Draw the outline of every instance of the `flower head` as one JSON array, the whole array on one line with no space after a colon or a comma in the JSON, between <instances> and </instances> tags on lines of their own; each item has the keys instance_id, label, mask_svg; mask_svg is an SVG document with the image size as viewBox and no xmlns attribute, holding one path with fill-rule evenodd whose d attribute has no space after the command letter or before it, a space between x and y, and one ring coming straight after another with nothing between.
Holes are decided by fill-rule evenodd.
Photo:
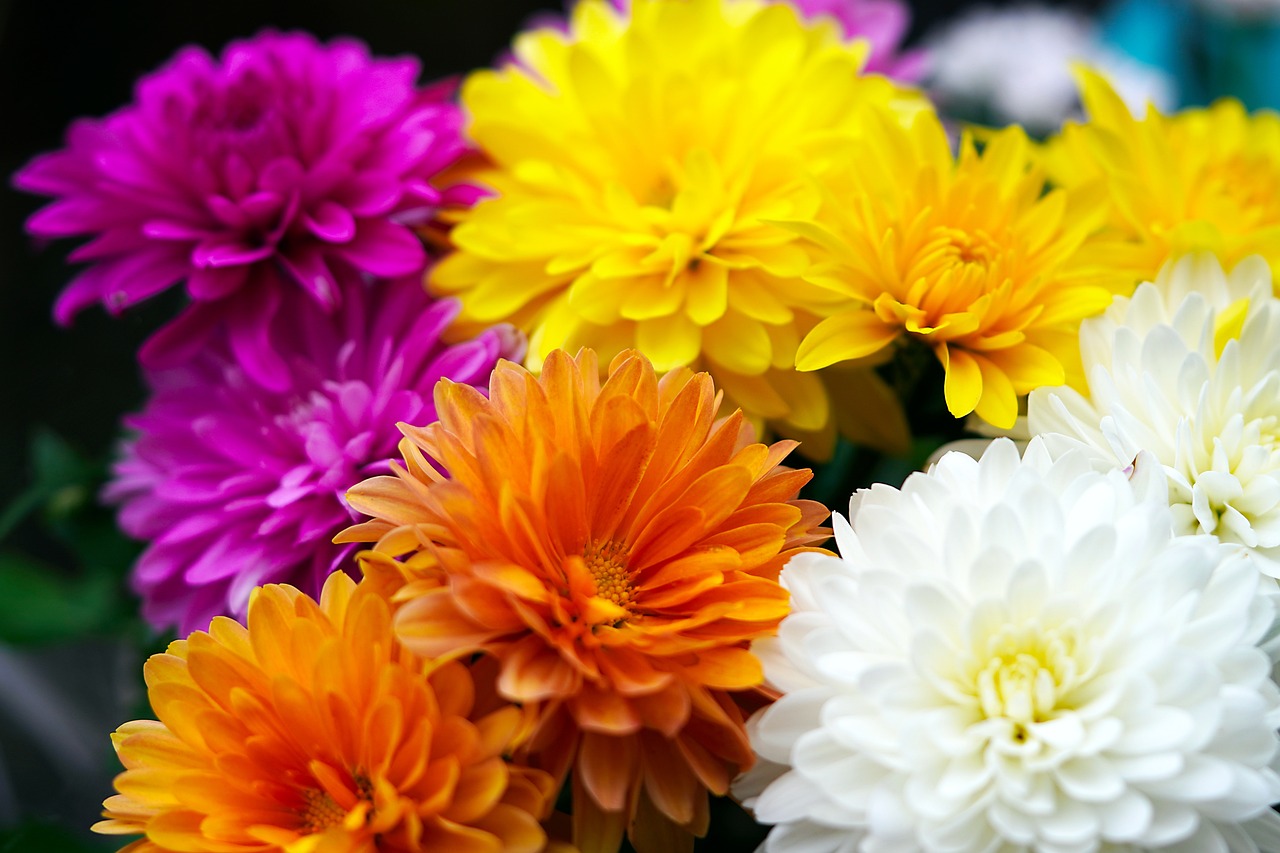
<instances>
[{"instance_id":1,"label":"flower head","mask_svg":"<svg viewBox=\"0 0 1280 853\"><path fill-rule=\"evenodd\" d=\"M510 330L494 329L463 343L444 345L439 336L457 312L457 303L428 299L415 279L370 285L346 280L338 285L344 309L331 315L300 292L281 295L285 309L269 326L270 344L285 366L290 384L283 390L262 386L224 335L217 337L186 365L147 373L153 393L143 412L125 421L133 430L105 496L121 505L120 524L127 533L149 543L133 572L133 586L144 598L143 613L158 628L177 624L184 633L207 626L214 614L243 615L252 588L263 583L288 582L314 595L330 572L354 568L350 548L334 548L329 539L357 516L346 505L344 490L371 474L385 471L398 443L397 420L428 423L436 418L431 392L440 376L482 387L499 356L519 354L519 342Z\"/></svg>"},{"instance_id":2,"label":"flower head","mask_svg":"<svg viewBox=\"0 0 1280 853\"><path fill-rule=\"evenodd\" d=\"M1012 427L1017 414L1017 397L1040 385L1061 383L1074 356L1077 323L1108 305L1109 293L1099 285L1100 273L1077 260L1082 248L1101 223L1103 209L1096 194L1045 191L1045 179L1023 131L1014 126L994 134L980 153L969 136L963 137L955 159L936 115L921 111L907 129L887 122L862 138L827 181L829 196L815 223L793 226L827 249L829 259L811 269L806 278L840 299L840 307L808 333L798 348L797 366L808 372L839 361L873 356L903 338L929 346L946 370L945 395L948 408L957 418L973 412L999 428Z\"/></svg>"},{"instance_id":3,"label":"flower head","mask_svg":"<svg viewBox=\"0 0 1280 853\"><path fill-rule=\"evenodd\" d=\"M1110 196L1111 208L1106 237L1095 244L1096 258L1115 271L1117 292L1128 293L1137 283L1151 280L1167 259L1196 251L1212 251L1229 267L1251 254L1261 254L1276 271L1280 262L1280 116L1270 112L1247 113L1241 103L1226 98L1204 109L1189 109L1169 117L1151 109L1143 119L1135 118L1105 80L1089 71L1079 73L1088 122L1068 125L1048 146L1047 157L1052 181L1065 187L1096 186Z\"/></svg>"},{"instance_id":4,"label":"flower head","mask_svg":"<svg viewBox=\"0 0 1280 853\"><path fill-rule=\"evenodd\" d=\"M632 346L646 354L660 372L684 366L708 370L728 398L754 419L774 422L787 434L821 432L833 422L830 400L820 379L794 371L795 343L833 301L832 295L800 278L811 260L799 237L776 220L809 218L820 198L811 176L826 167L833 142L855 133L871 112L918 106L919 98L879 76L860 76L867 44L844 41L831 21L803 24L791 7L748 0L636 0L625 15L603 0L587 0L575 6L568 35L551 28L527 32L515 42L516 62L496 71L477 71L462 86L462 101L470 116L469 135L493 164L474 177L497 192L466 213L451 235L456 249L430 273L431 288L463 300L462 321L485 324L507 319L531 333L528 365L536 369L553 349L591 346L606 360Z\"/></svg>"},{"instance_id":5,"label":"flower head","mask_svg":"<svg viewBox=\"0 0 1280 853\"><path fill-rule=\"evenodd\" d=\"M137 852L254 853L415 853L488 850L506 853L536 853L547 845L540 823L555 792L548 774L503 760L528 731L527 712L493 698L491 686L461 663L423 662L406 651L392 636L392 613L383 598L341 574L328 579L318 603L289 586L266 586L254 593L246 628L224 617L148 660L145 670L151 704L159 720L125 723L112 738L124 768L96 831L111 834L146 834Z\"/></svg>"},{"instance_id":6,"label":"flower head","mask_svg":"<svg viewBox=\"0 0 1280 853\"><path fill-rule=\"evenodd\" d=\"M1267 807L1280 798L1280 779L1268 765L1277 751L1280 702L1267 655L1256 645L1275 618L1256 571L1208 539L1173 536L1158 466L1144 455L1130 478L1123 470L1097 471L1084 453L1053 459L1036 439L1021 460L1013 443L1002 438L978 461L958 452L945 455L930 473L911 475L900 490L878 485L854 497L850 523L835 521L842 558L801 554L781 573L794 604L776 639L757 643L768 679L785 694L751 722L752 742L765 762L740 786L761 821L778 824L763 847L767 851L1066 851L1211 850L1258 853L1241 824L1264 824L1273 836L1280 821Z\"/></svg>"},{"instance_id":7,"label":"flower head","mask_svg":"<svg viewBox=\"0 0 1280 853\"><path fill-rule=\"evenodd\" d=\"M1280 579L1280 349L1280 301L1272 296L1272 276L1262 258L1248 258L1227 274L1214 256L1201 253L1167 264L1153 282L1140 285L1131 298L1118 298L1106 314L1081 324L1080 343L1087 383L1080 391L1069 387L1036 389L1028 403L1028 426L1058 447L1084 444L1118 466L1128 465L1140 451L1149 451L1165 470L1177 534L1210 534L1250 549L1264 572Z\"/></svg>"},{"instance_id":8,"label":"flower head","mask_svg":"<svg viewBox=\"0 0 1280 853\"><path fill-rule=\"evenodd\" d=\"M491 378L489 400L466 385L442 382L436 390L440 421L424 428L404 427L405 466L350 490L351 505L375 517L342 538L377 541L383 562L406 553L397 627L402 643L428 656L489 652L501 662L498 690L506 699L547 703L531 748L535 760L559 777L573 764L575 843L585 850L614 851L630 819L634 844L652 850L667 830L706 832L708 790L721 794L752 757L732 692L758 687L762 672L747 643L772 633L788 602L775 577L786 559L829 533L818 527L826 509L794 497L811 474L778 466L795 443L753 444L740 411L717 424L718 397L708 376L677 369L659 381L650 362L633 352L618 356L602 386L594 353L585 350L576 360L558 351L548 355L540 378L509 362L501 362Z\"/></svg>"},{"instance_id":9,"label":"flower head","mask_svg":"<svg viewBox=\"0 0 1280 853\"><path fill-rule=\"evenodd\" d=\"M72 259L91 263L59 298L54 315L65 324L83 307L98 301L114 313L182 281L195 305L143 347L145 363L170 364L198 350L213 326L225 319L251 357L244 364L261 382L283 388L288 372L262 340L286 290L301 289L327 310L337 309L345 282L366 274L383 277L413 274L425 267L425 251L409 225L427 220L442 204L470 202L475 190L461 185L444 191L430 182L463 153L460 110L449 101L450 86L415 89L416 59L373 59L362 44L347 39L319 45L309 34L268 32L230 44L217 61L198 47L184 48L170 63L139 81L134 102L102 120L81 120L70 128L65 149L38 157L14 176L17 187L57 199L28 220L28 231L42 238L91 235L95 239L72 253Z\"/></svg>"}]
</instances>

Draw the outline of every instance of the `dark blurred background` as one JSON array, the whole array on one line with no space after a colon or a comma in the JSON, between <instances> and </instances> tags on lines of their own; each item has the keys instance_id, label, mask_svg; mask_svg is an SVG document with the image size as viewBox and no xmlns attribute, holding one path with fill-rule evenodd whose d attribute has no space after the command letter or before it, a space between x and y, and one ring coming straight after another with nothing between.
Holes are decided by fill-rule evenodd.
<instances>
[{"instance_id":1,"label":"dark blurred background","mask_svg":"<svg viewBox=\"0 0 1280 853\"><path fill-rule=\"evenodd\" d=\"M120 842L90 839L87 832L115 770L107 734L122 721L147 714L141 687L141 659L164 645L138 624L120 579L137 549L113 531L111 516L94 499L123 413L137 409L143 398L133 356L142 339L175 311L174 298L154 300L114 321L97 309L86 310L71 329L55 328L49 316L53 298L72 276L64 261L68 244L37 246L22 233L22 223L43 201L10 190L7 177L37 153L59 147L66 125L77 116L102 116L130 100L133 82L189 42L217 52L227 41L267 27L307 29L320 37L355 34L379 54L413 53L421 59L426 80L490 64L529 15L558 7L529 0L227 0L213 4L158 0L59 3L48 0L0 0L0 261L0 851L79 851L116 849ZM970 4L959 0L914 1L911 41ZM1091 12L1098 3L1068 4Z\"/></svg>"}]
</instances>

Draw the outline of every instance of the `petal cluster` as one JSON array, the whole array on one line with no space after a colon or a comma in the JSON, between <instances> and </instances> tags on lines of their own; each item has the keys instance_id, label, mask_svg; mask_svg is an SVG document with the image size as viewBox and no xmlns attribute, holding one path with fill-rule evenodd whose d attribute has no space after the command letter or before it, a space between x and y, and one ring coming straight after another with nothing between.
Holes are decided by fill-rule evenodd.
<instances>
[{"instance_id":1,"label":"petal cluster","mask_svg":"<svg viewBox=\"0 0 1280 853\"><path fill-rule=\"evenodd\" d=\"M110 834L146 834L137 852L189 851L193 853L416 853L484 850L499 853L537 853L547 845L540 823L555 792L549 775L504 760L528 729L526 711L493 700L483 680L461 663L422 662L393 639L391 611L382 596L340 574L328 580L318 603L288 586L265 586L254 595L246 627L223 617L150 659L145 668L150 699L159 720L126 723L112 737L124 767L97 831Z\"/></svg>"},{"instance_id":2,"label":"petal cluster","mask_svg":"<svg viewBox=\"0 0 1280 853\"><path fill-rule=\"evenodd\" d=\"M447 346L440 336L459 310L455 302L428 299L415 278L375 284L347 280L338 285L343 311L331 315L299 291L282 294L285 309L269 326L271 346L289 379L283 390L263 385L246 365L230 336L218 336L185 365L146 373L153 394L142 412L125 420L135 434L126 442L105 497L120 506L119 523L127 533L149 544L133 570L132 586L142 596L144 616L159 628L177 625L183 633L206 627L213 615L243 615L253 586L286 581L313 595L332 571L355 568L350 547L334 549L329 540L356 517L343 497L348 486L386 468L398 442L397 420L427 424L436 417L431 392L441 376L482 387L499 356L518 356L521 344L512 329L491 329L472 339Z\"/></svg>"},{"instance_id":3,"label":"petal cluster","mask_svg":"<svg viewBox=\"0 0 1280 853\"><path fill-rule=\"evenodd\" d=\"M14 177L18 188L56 198L27 222L29 232L43 238L90 235L93 239L72 253L72 260L90 264L57 300L55 317L65 324L83 307L99 301L114 313L181 282L196 305L149 342L142 355L152 364L169 363L199 347L212 324L227 318L249 355L244 364L260 380L281 387L289 381L261 338L287 289L301 289L328 311L341 304L341 283L365 275L393 277L422 271L427 257L410 224L426 222L441 205L470 202L472 187L437 188L431 181L464 152L460 113L447 86L416 88L417 60L372 58L363 44L345 39L323 45L307 34L266 32L248 40L231 43L217 60L196 46L184 49L165 66L139 81L134 102L101 120L80 120L69 130L65 149L36 158Z\"/></svg>"},{"instance_id":4,"label":"petal cluster","mask_svg":"<svg viewBox=\"0 0 1280 853\"><path fill-rule=\"evenodd\" d=\"M1168 258L1199 251L1214 252L1228 268L1250 254L1262 254L1275 272L1280 264L1280 116L1264 110L1250 115L1239 101L1224 98L1207 108L1191 109L1167 116L1151 108L1143 118L1135 117L1107 81L1092 72L1080 72L1081 92L1088 121L1068 124L1060 136L1048 142L1046 157L1054 183L1067 187L1095 187L1108 195L1111 207L1105 237L1094 246L1095 258L1106 264L1117 292L1128 293L1138 283L1151 280Z\"/></svg>"},{"instance_id":5,"label":"petal cluster","mask_svg":"<svg viewBox=\"0 0 1280 853\"><path fill-rule=\"evenodd\" d=\"M1028 427L1058 447L1082 444L1122 467L1142 451L1149 451L1165 470L1178 534L1209 534L1250 549L1264 573L1280 578L1280 348L1280 302L1272 294L1272 276L1265 261L1257 256L1242 261L1228 274L1215 256L1199 253L1166 265L1154 282L1141 284L1130 298L1118 298L1106 314L1081 324L1080 347L1087 381L1083 388L1041 388L1032 393L1028 407Z\"/></svg>"},{"instance_id":6,"label":"petal cluster","mask_svg":"<svg viewBox=\"0 0 1280 853\"><path fill-rule=\"evenodd\" d=\"M762 672L747 643L772 633L788 606L776 576L788 557L825 538L825 508L795 497L811 474L779 466L795 443L755 444L740 412L717 422L720 401L708 376L677 369L658 381L652 364L633 352L618 356L602 385L594 353L585 350L576 360L556 350L538 378L516 364L503 361L493 373L488 399L466 385L443 382L437 387L437 424L403 428L405 465L350 490L349 501L375 519L342 535L345 540L378 540L368 568L405 556L398 569L408 581L398 593L397 634L408 647L430 657L486 651L501 662L498 690L509 700L544 703L543 717L529 749L535 761L558 777L574 766L574 841L584 850L615 851L628 822L633 843L645 850L671 849L672 839L707 831L707 792L725 793L734 775L753 761L735 692L758 688Z\"/></svg>"},{"instance_id":7,"label":"petal cluster","mask_svg":"<svg viewBox=\"0 0 1280 853\"><path fill-rule=\"evenodd\" d=\"M775 640L757 643L769 680L785 694L752 721L752 742L765 761L741 786L760 821L778 824L764 846L766 851L1073 851L1257 851L1249 831L1275 832L1277 818L1267 807L1280 797L1280 778L1268 767L1277 750L1280 694L1269 677L1270 661L1257 644L1275 617L1254 569L1208 539L1173 536L1158 466L1144 455L1133 472L1096 470L1086 454L1067 454L1054 461L1038 439L1020 460L1014 443L999 439L980 460L948 453L930 473L912 475L899 490L879 485L855 497L849 525L836 519L841 558L805 554L790 561L782 576L794 603Z\"/></svg>"},{"instance_id":8,"label":"petal cluster","mask_svg":"<svg viewBox=\"0 0 1280 853\"><path fill-rule=\"evenodd\" d=\"M1017 398L1042 384L1061 384L1074 355L1075 332L1081 319L1105 308L1110 299L1100 270L1082 263L1079 256L1106 215L1099 194L1047 189L1045 175L1024 132L1016 126L994 133L980 153L968 134L955 158L939 118L930 111L920 111L906 128L884 121L860 138L825 182L826 200L813 222L793 226L826 252L804 277L839 300L837 306L800 342L796 363L805 372L845 360L873 357L900 340L927 346L946 369L945 394L948 410L958 418L973 413L999 428L1011 428L1017 415Z\"/></svg>"},{"instance_id":9,"label":"petal cluster","mask_svg":"<svg viewBox=\"0 0 1280 853\"><path fill-rule=\"evenodd\" d=\"M830 20L802 23L789 5L740 0L636 0L625 14L604 0L588 0L575 6L568 34L551 28L526 32L514 42L515 62L499 70L475 72L461 87L470 137L493 164L474 177L497 192L464 214L451 235L455 248L429 275L433 291L461 298L464 322L480 324L509 320L530 333L529 366L536 369L554 348L594 347L605 361L629 347L643 351L660 371L686 366L709 371L730 400L754 419L770 421L791 437L835 433L833 407L821 378L794 372L795 346L835 297L801 278L812 260L801 239L778 221L811 218L821 199L813 178L827 166L833 144L856 133L871 112L896 115L918 107L919 98L882 77L860 75L868 50L864 41L846 42ZM884 394L883 432L900 442L903 427L891 394Z\"/></svg>"}]
</instances>

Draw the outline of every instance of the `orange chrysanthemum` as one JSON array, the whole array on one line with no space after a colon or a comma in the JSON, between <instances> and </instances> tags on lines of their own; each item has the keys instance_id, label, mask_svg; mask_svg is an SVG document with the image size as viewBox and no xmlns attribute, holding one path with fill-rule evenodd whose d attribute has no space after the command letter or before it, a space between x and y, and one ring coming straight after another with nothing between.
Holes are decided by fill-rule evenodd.
<instances>
[{"instance_id":1,"label":"orange chrysanthemum","mask_svg":"<svg viewBox=\"0 0 1280 853\"><path fill-rule=\"evenodd\" d=\"M659 381L649 360L631 351L617 356L602 387L594 353L586 349L575 359L555 350L539 375L502 361L492 375L489 400L470 387L442 381L435 392L439 422L423 428L403 426L405 466L350 490L350 503L376 519L349 530L341 539L379 543L365 562L370 572L405 554L397 633L406 646L431 656L489 652L502 664L497 689L507 700L544 702L540 725L529 748L531 760L559 777L574 767L574 841L583 851L616 850L625 827L637 848L670 851L706 831L708 791L720 794L753 759L734 691L750 691L762 683L761 667L748 642L773 633L789 602L776 576L789 557L825 536L823 506L794 498L811 473L778 467L795 443L753 444L741 412L716 423L719 398L708 375L677 369Z\"/></svg>"},{"instance_id":2,"label":"orange chrysanthemum","mask_svg":"<svg viewBox=\"0 0 1280 853\"><path fill-rule=\"evenodd\" d=\"M529 714L509 704L476 699L483 686L462 663L424 664L395 641L388 602L340 573L327 580L319 604L287 585L257 589L250 604L246 628L223 616L148 661L145 670L150 699L160 721L127 722L112 737L125 770L114 782L119 794L105 801L107 819L93 827L101 833L147 835L125 849L133 853L188 851L192 853L379 853L421 851L534 853L547 847L540 823L554 792L552 777L542 771L510 764L503 758L528 731Z\"/></svg>"}]
</instances>

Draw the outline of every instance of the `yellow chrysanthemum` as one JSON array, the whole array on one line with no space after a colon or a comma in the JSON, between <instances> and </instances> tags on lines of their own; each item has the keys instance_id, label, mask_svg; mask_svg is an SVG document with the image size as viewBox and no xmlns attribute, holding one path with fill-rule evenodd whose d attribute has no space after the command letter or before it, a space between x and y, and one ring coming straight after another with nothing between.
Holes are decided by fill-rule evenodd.
<instances>
[{"instance_id":1,"label":"yellow chrysanthemum","mask_svg":"<svg viewBox=\"0 0 1280 853\"><path fill-rule=\"evenodd\" d=\"M1250 115L1238 101L1224 98L1211 106L1166 116L1151 108L1144 119L1135 118L1103 77L1083 69L1078 73L1088 122L1070 124L1048 144L1045 155L1053 182L1064 187L1100 186L1112 202L1105 240L1099 242L1090 256L1116 273L1115 290L1127 295L1137 283L1152 280L1168 258L1198 251L1212 251L1228 269L1247 256L1260 253L1280 275L1280 116L1266 110Z\"/></svg>"},{"instance_id":2,"label":"yellow chrysanthemum","mask_svg":"<svg viewBox=\"0 0 1280 853\"><path fill-rule=\"evenodd\" d=\"M840 296L843 307L813 329L798 347L797 366L812 371L840 361L872 356L906 337L930 347L946 370L945 397L950 412L958 417L974 412L998 428L1014 426L1018 397L1041 385L1061 385L1075 356L1076 333L1080 320L1103 309L1110 302L1099 272L1078 262L1079 251L1101 224L1105 209L1097 193L1055 191L1045 194L1045 177L1022 130L1015 126L992 135L981 152L966 135L955 158L940 122L932 112L920 112L906 128L887 122L861 137L826 181L827 199L815 222L792 225L826 250L828 260L811 270L809 280Z\"/></svg>"},{"instance_id":3,"label":"yellow chrysanthemum","mask_svg":"<svg viewBox=\"0 0 1280 853\"><path fill-rule=\"evenodd\" d=\"M643 351L661 372L685 365L709 371L730 399L754 419L772 421L787 435L831 432L832 407L821 379L794 371L795 345L834 302L833 294L802 279L811 259L801 239L776 221L809 218L821 203L814 177L825 171L840 140L855 134L869 112L905 112L919 107L919 97L878 76L860 76L867 45L844 43L834 22L802 23L789 5L739 0L636 0L625 15L603 0L587 0L576 5L568 34L549 29L527 32L515 41L516 63L471 75L461 89L471 137L492 164L475 176L497 192L463 215L452 235L456 250L430 274L431 289L461 298L464 325L512 321L532 335L527 365L536 370L552 349L591 346L607 361L628 347ZM902 442L904 424L891 395L874 391L878 422L846 427L851 436L883 446ZM856 381L873 385L878 380L868 371Z\"/></svg>"},{"instance_id":4,"label":"yellow chrysanthemum","mask_svg":"<svg viewBox=\"0 0 1280 853\"><path fill-rule=\"evenodd\" d=\"M795 497L811 473L779 465L795 443L755 444L740 412L717 421L719 398L708 376L677 368L659 380L648 361L633 352L615 358L603 385L594 353L585 350L575 360L558 350L549 356L540 377L511 362L500 362L491 379L489 399L467 385L441 381L435 394L439 421L422 428L403 426L405 465L352 488L347 499L375 519L342 534L346 541L377 541L377 552L363 557L371 578L387 568L403 570L409 583L396 593L400 641L428 656L487 652L502 665L497 689L508 700L542 703L539 726L528 747L533 762L561 778L572 765L574 842L585 853L614 853L626 829L638 850L671 853L688 848L708 826L708 791L724 795L734 776L753 762L740 701L757 701L762 669L748 642L772 634L788 608L788 596L776 579L786 560L828 537L825 507Z\"/></svg>"},{"instance_id":5,"label":"yellow chrysanthemum","mask_svg":"<svg viewBox=\"0 0 1280 853\"><path fill-rule=\"evenodd\" d=\"M99 833L146 835L126 849L138 853L427 853L489 851L507 853L538 853L548 842L539 822L555 793L550 775L503 760L529 731L529 712L495 700L491 681L482 684L462 663L424 664L395 642L388 604L377 593L339 573L327 579L319 604L289 586L266 586L253 593L246 628L225 617L214 618L208 633L198 631L146 662L149 697L159 720L126 723L112 737L125 770L114 782L119 794L108 799Z\"/></svg>"}]
</instances>

